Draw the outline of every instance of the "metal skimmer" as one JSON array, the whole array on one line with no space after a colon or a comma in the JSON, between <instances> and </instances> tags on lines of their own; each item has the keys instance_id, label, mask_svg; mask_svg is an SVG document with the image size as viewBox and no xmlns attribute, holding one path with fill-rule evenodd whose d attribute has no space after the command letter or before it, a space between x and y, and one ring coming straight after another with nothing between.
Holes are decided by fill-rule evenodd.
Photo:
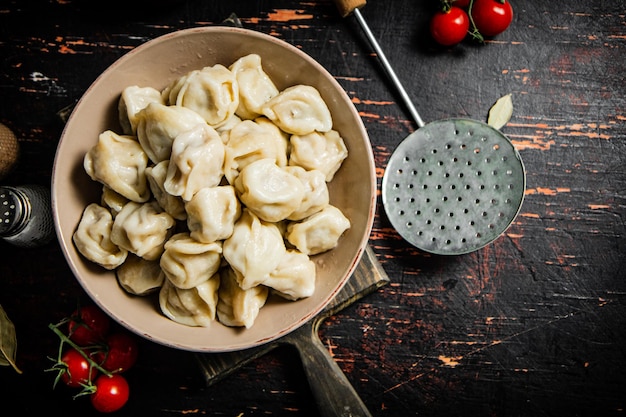
<instances>
[{"instance_id":1,"label":"metal skimmer","mask_svg":"<svg viewBox=\"0 0 626 417\"><path fill-rule=\"evenodd\" d=\"M365 0L334 0L343 17L353 13L378 56L386 72L418 126L417 130L402 141L390 157L382 180L382 200L389 221L402 237L417 248L431 253L445 255L457 255L472 252L492 242L508 228L519 212L523 201L526 184L525 170L521 157L509 139L498 130L482 122L469 119L446 119L425 124L421 118L360 12L359 8L365 6Z\"/></svg>"}]
</instances>

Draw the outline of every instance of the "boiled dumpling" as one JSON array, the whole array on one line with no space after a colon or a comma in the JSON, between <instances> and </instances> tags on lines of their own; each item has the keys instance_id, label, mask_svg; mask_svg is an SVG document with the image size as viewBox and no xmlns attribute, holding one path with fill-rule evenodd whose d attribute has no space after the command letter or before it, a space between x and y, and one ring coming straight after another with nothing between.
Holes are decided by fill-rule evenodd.
<instances>
[{"instance_id":1,"label":"boiled dumpling","mask_svg":"<svg viewBox=\"0 0 626 417\"><path fill-rule=\"evenodd\" d=\"M155 102L149 104L137 114L138 121L137 132L137 136L138 140L145 152L153 163L157 163L170 158L171 150L173 141L179 134L187 131L195 127L200 124L206 124L203 118L195 112L185 107L173 106L168 106Z\"/></svg>"},{"instance_id":2,"label":"boiled dumpling","mask_svg":"<svg viewBox=\"0 0 626 417\"><path fill-rule=\"evenodd\" d=\"M151 102L155 102L163 104L161 96L161 92L152 87L141 87L135 85L124 88L118 103L118 111L120 124L124 134L136 136L138 120L137 113L144 108Z\"/></svg>"},{"instance_id":3,"label":"boiled dumpling","mask_svg":"<svg viewBox=\"0 0 626 417\"><path fill-rule=\"evenodd\" d=\"M226 142L224 168L224 173L229 183L233 185L240 171L249 164L257 160L265 158L272 158L278 166L286 166L288 159L288 139L283 132L265 118L261 117L254 121L248 120L243 121L235 126L228 134Z\"/></svg>"},{"instance_id":4,"label":"boiled dumpling","mask_svg":"<svg viewBox=\"0 0 626 417\"><path fill-rule=\"evenodd\" d=\"M122 288L131 294L141 296L153 293L160 288L163 283L165 276L159 265L159 261L155 260L151 261L144 259L133 254L129 254L124 263L116 269L116 275L118 282Z\"/></svg>"},{"instance_id":5,"label":"boiled dumpling","mask_svg":"<svg viewBox=\"0 0 626 417\"><path fill-rule=\"evenodd\" d=\"M102 187L101 204L104 207L108 208L113 218L120 212L123 207L129 200L125 197L105 185ZM147 168L146 171L147 174Z\"/></svg>"},{"instance_id":6,"label":"boiled dumpling","mask_svg":"<svg viewBox=\"0 0 626 417\"><path fill-rule=\"evenodd\" d=\"M160 265L168 280L175 286L179 288L188 289L196 286L207 280L218 271L221 262L222 242L203 243L191 238L187 232L183 232L171 236L164 246L164 251L160 259Z\"/></svg>"},{"instance_id":7,"label":"boiled dumpling","mask_svg":"<svg viewBox=\"0 0 626 417\"><path fill-rule=\"evenodd\" d=\"M224 145L218 133L211 127L207 125L199 125L194 128L177 136L173 143L171 156L164 185L165 190L171 195L180 196L186 201L190 200L201 188L218 186L223 176Z\"/></svg>"},{"instance_id":8,"label":"boiled dumpling","mask_svg":"<svg viewBox=\"0 0 626 417\"><path fill-rule=\"evenodd\" d=\"M170 214L174 219L181 220L186 220L187 216L182 198L171 194L166 191L164 185L169 165L169 160L164 160L153 166L146 168L146 176L153 196L163 210Z\"/></svg>"},{"instance_id":9,"label":"boiled dumpling","mask_svg":"<svg viewBox=\"0 0 626 417\"><path fill-rule=\"evenodd\" d=\"M73 235L73 242L80 253L89 260L109 270L114 269L123 263L128 255L128 251L119 247L111 241L111 232L113 221L111 214L107 209L95 203L90 203L84 210L76 230Z\"/></svg>"},{"instance_id":10,"label":"boiled dumpling","mask_svg":"<svg viewBox=\"0 0 626 417\"><path fill-rule=\"evenodd\" d=\"M219 300L217 306L217 316L219 321L226 326L251 328L260 311L261 307L265 304L269 294L268 288L261 285L245 290L238 285L236 275L238 273L229 267L225 267L220 274L221 279L219 291Z\"/></svg>"},{"instance_id":11,"label":"boiled dumpling","mask_svg":"<svg viewBox=\"0 0 626 417\"><path fill-rule=\"evenodd\" d=\"M279 91L273 82L263 69L261 62L261 57L257 54L250 54L240 58L232 64L229 68L234 74L239 86L239 105L236 112L242 119L254 119L262 114L262 106L268 101L277 95Z\"/></svg>"},{"instance_id":12,"label":"boiled dumpling","mask_svg":"<svg viewBox=\"0 0 626 417\"><path fill-rule=\"evenodd\" d=\"M149 202L140 204L132 201L126 204L116 217L113 224L111 234L111 241L120 247L148 260L154 260L159 258L163 251L164 244L171 234L170 229L175 225L175 220L168 214L162 210L156 201L153 200Z\"/></svg>"},{"instance_id":13,"label":"boiled dumpling","mask_svg":"<svg viewBox=\"0 0 626 417\"><path fill-rule=\"evenodd\" d=\"M146 202L150 197L150 192L145 175L148 159L146 154L138 142L132 136L119 135L109 129L99 135L97 144L92 147L86 154L83 161L83 167L92 180L97 181L110 188L130 200L137 202Z\"/></svg>"},{"instance_id":14,"label":"boiled dumpling","mask_svg":"<svg viewBox=\"0 0 626 417\"><path fill-rule=\"evenodd\" d=\"M324 173L327 182L330 182L348 155L348 151L343 140L337 131L333 130L325 133L314 132L306 135L292 135L290 139L291 148L289 165L296 166L300 166L308 170L316 169Z\"/></svg>"},{"instance_id":15,"label":"boiled dumpling","mask_svg":"<svg viewBox=\"0 0 626 417\"><path fill-rule=\"evenodd\" d=\"M320 170L314 170L308 171L301 167L297 166L289 166L284 169L299 179L302 183L304 187L304 196L302 202L296 210L287 217L288 220L296 221L301 220L323 209L329 202L329 192L327 183L325 180L325 176Z\"/></svg>"},{"instance_id":16,"label":"boiled dumpling","mask_svg":"<svg viewBox=\"0 0 626 417\"><path fill-rule=\"evenodd\" d=\"M241 205L236 195L234 187L228 185L200 189L190 201L185 204L185 208L188 215L187 222L191 237L201 242L213 242L226 239L232 235L235 222L239 217L241 213Z\"/></svg>"},{"instance_id":17,"label":"boiled dumpling","mask_svg":"<svg viewBox=\"0 0 626 417\"><path fill-rule=\"evenodd\" d=\"M278 166L273 159L268 158L258 160L246 166L240 173L235 182L235 187L242 202L248 209L252 211L261 219L268 222L277 222L285 219L300 207L305 193L304 185L300 179L289 172L285 169Z\"/></svg>"},{"instance_id":18,"label":"boiled dumpling","mask_svg":"<svg viewBox=\"0 0 626 417\"><path fill-rule=\"evenodd\" d=\"M268 279L264 281L264 285L269 287L276 291L276 293L284 298L291 300L295 300L308 297L314 293L316 280L316 268L315 264L306 254L294 249L289 249L282 258L278 266L270 275Z\"/></svg>"},{"instance_id":19,"label":"boiled dumpling","mask_svg":"<svg viewBox=\"0 0 626 417\"><path fill-rule=\"evenodd\" d=\"M235 225L233 234L223 243L223 256L233 269L240 273L242 279L237 283L244 289L248 289L261 284L278 265L286 250L282 235L279 229L275 224L262 221L254 214L245 208Z\"/></svg>"},{"instance_id":20,"label":"boiled dumpling","mask_svg":"<svg viewBox=\"0 0 626 417\"><path fill-rule=\"evenodd\" d=\"M215 65L192 71L175 81L162 92L169 104L188 108L199 114L208 124L216 128L224 124L234 115L239 103L239 87L234 74L220 63Z\"/></svg>"},{"instance_id":21,"label":"boiled dumpling","mask_svg":"<svg viewBox=\"0 0 626 417\"><path fill-rule=\"evenodd\" d=\"M302 252L308 255L313 255L327 251L336 247L341 236L350 226L350 222L338 208L329 204L321 211L298 223L293 223L289 224L287 229L286 238L289 242Z\"/></svg>"},{"instance_id":22,"label":"boiled dumpling","mask_svg":"<svg viewBox=\"0 0 626 417\"><path fill-rule=\"evenodd\" d=\"M190 326L208 327L215 320L218 297L218 291L220 283L220 276L216 273L212 277L195 287L188 289L183 289L175 287L170 281L166 279L163 284L159 293L159 302L160 308L164 315L170 319L178 323Z\"/></svg>"},{"instance_id":23,"label":"boiled dumpling","mask_svg":"<svg viewBox=\"0 0 626 417\"><path fill-rule=\"evenodd\" d=\"M332 120L330 112L326 104L317 89L311 86L305 85L296 85L283 90L276 96L266 103L262 108L263 114L271 120L279 127L286 132L292 134L305 135L315 131L326 132L332 128Z\"/></svg>"}]
</instances>

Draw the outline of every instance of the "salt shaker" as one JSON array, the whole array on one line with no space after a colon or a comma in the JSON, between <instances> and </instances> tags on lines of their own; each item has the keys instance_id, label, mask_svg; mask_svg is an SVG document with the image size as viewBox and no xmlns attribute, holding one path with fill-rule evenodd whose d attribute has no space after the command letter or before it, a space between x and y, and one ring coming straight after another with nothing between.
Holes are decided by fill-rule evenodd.
<instances>
[{"instance_id":1,"label":"salt shaker","mask_svg":"<svg viewBox=\"0 0 626 417\"><path fill-rule=\"evenodd\" d=\"M0 186L0 239L19 247L30 248L41 246L51 241L54 235L54 228L51 210L51 198L49 188L39 185L23 185L19 186Z\"/></svg>"}]
</instances>

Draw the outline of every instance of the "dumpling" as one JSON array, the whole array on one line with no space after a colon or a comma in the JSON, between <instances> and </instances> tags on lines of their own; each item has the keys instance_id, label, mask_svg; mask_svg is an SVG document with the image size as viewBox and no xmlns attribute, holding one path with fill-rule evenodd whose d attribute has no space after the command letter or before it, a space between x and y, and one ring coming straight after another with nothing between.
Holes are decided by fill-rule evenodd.
<instances>
[{"instance_id":1,"label":"dumpling","mask_svg":"<svg viewBox=\"0 0 626 417\"><path fill-rule=\"evenodd\" d=\"M306 254L294 249L289 249L282 258L277 268L271 272L269 278L264 281L264 285L269 287L276 291L276 293L282 297L292 301L310 296L314 293L316 280L316 268L315 264Z\"/></svg>"},{"instance_id":2,"label":"dumpling","mask_svg":"<svg viewBox=\"0 0 626 417\"><path fill-rule=\"evenodd\" d=\"M262 106L268 101L277 95L279 91L269 76L267 75L262 67L261 58L258 54L250 54L240 58L232 64L229 68L236 78L239 88L239 105L236 112L237 115L244 119L254 119L262 114Z\"/></svg>"},{"instance_id":3,"label":"dumpling","mask_svg":"<svg viewBox=\"0 0 626 417\"><path fill-rule=\"evenodd\" d=\"M92 180L100 182L130 200L141 203L147 201L150 197L150 192L145 175L145 170L148 163L148 157L138 142L131 136L120 135L108 129L99 135L97 144L92 147L86 154L83 161L83 167Z\"/></svg>"},{"instance_id":4,"label":"dumpling","mask_svg":"<svg viewBox=\"0 0 626 417\"><path fill-rule=\"evenodd\" d=\"M118 103L118 109L119 121L122 128L122 132L127 135L136 135L137 126L138 122L137 113L144 108L151 102L155 102L163 104L161 96L161 92L152 87L141 87L135 85L127 87L123 90Z\"/></svg>"},{"instance_id":5,"label":"dumpling","mask_svg":"<svg viewBox=\"0 0 626 417\"><path fill-rule=\"evenodd\" d=\"M197 192L191 200L185 204L185 208L188 215L187 220L187 225L190 232L190 236L200 242L213 242L226 239L232 235L235 222L241 214L241 205L236 195L234 187L227 185L208 188L204 188Z\"/></svg>"},{"instance_id":6,"label":"dumpling","mask_svg":"<svg viewBox=\"0 0 626 417\"><path fill-rule=\"evenodd\" d=\"M218 320L226 326L251 328L259 313L261 308L265 305L269 294L268 288L261 285L245 290L238 285L236 277L237 272L229 267L227 267L221 270L220 277L221 280L218 294L217 315Z\"/></svg>"},{"instance_id":7,"label":"dumpling","mask_svg":"<svg viewBox=\"0 0 626 417\"><path fill-rule=\"evenodd\" d=\"M154 292L160 288L164 282L165 276L159 265L159 261L155 260L151 261L146 260L133 254L129 254L124 263L116 269L116 276L119 284L124 290L133 295L142 296L150 294Z\"/></svg>"},{"instance_id":8,"label":"dumpling","mask_svg":"<svg viewBox=\"0 0 626 417\"><path fill-rule=\"evenodd\" d=\"M224 124L234 115L239 103L239 87L234 74L227 68L220 64L192 71L175 81L164 90L163 94L167 99L168 104L188 108L199 114L208 124L216 128Z\"/></svg>"},{"instance_id":9,"label":"dumpling","mask_svg":"<svg viewBox=\"0 0 626 417\"><path fill-rule=\"evenodd\" d=\"M186 220L187 216L185 209L184 202L180 196L176 196L169 193L165 190L164 185L169 165L169 160L159 162L157 165L147 167L145 173L153 196L163 210L169 214L175 219L180 220Z\"/></svg>"},{"instance_id":10,"label":"dumpling","mask_svg":"<svg viewBox=\"0 0 626 417\"><path fill-rule=\"evenodd\" d=\"M139 142L151 161L155 164L170 158L171 150L173 141L179 134L187 131L200 124L206 124L203 118L195 112L185 107L173 106L167 106L153 101L138 113L137 137Z\"/></svg>"},{"instance_id":11,"label":"dumpling","mask_svg":"<svg viewBox=\"0 0 626 417\"><path fill-rule=\"evenodd\" d=\"M254 121L250 120L245 120L238 124L229 132L225 150L224 173L228 182L232 185L242 169L252 162L265 158L272 158L278 166L286 166L288 161L288 148L289 142L287 136L266 118L262 117Z\"/></svg>"},{"instance_id":12,"label":"dumpling","mask_svg":"<svg viewBox=\"0 0 626 417\"><path fill-rule=\"evenodd\" d=\"M278 265L286 249L280 230L275 224L262 221L258 217L248 210L244 209L241 216L235 224L233 234L223 242L223 256L233 269L240 273L241 280L237 283L244 289L249 289L262 283Z\"/></svg>"},{"instance_id":13,"label":"dumpling","mask_svg":"<svg viewBox=\"0 0 626 417\"><path fill-rule=\"evenodd\" d=\"M318 254L327 251L336 247L341 236L350 226L350 222L336 206L328 205L321 211L298 223L298 222L289 224L287 228L286 239L299 250L305 254L310 255Z\"/></svg>"},{"instance_id":14,"label":"dumpling","mask_svg":"<svg viewBox=\"0 0 626 417\"><path fill-rule=\"evenodd\" d=\"M302 183L304 187L304 196L302 202L296 210L287 217L288 220L296 221L301 220L323 209L329 202L329 192L327 183L325 180L325 176L320 170L314 170L308 171L301 167L297 166L289 166L284 169L299 179Z\"/></svg>"},{"instance_id":15,"label":"dumpling","mask_svg":"<svg viewBox=\"0 0 626 417\"><path fill-rule=\"evenodd\" d=\"M171 234L170 230L175 224L175 220L168 214L162 210L156 201L152 200L150 202L142 203L128 202L118 214L114 220L111 232L111 241L118 246L148 260L154 260L159 258L163 251L164 244Z\"/></svg>"},{"instance_id":16,"label":"dumpling","mask_svg":"<svg viewBox=\"0 0 626 417\"><path fill-rule=\"evenodd\" d=\"M164 185L165 190L170 194L176 196L181 196L185 201L189 201L201 188L218 186L223 176L223 167L225 151L221 136L211 127L204 124L178 135L173 142L172 151Z\"/></svg>"},{"instance_id":17,"label":"dumpling","mask_svg":"<svg viewBox=\"0 0 626 417\"><path fill-rule=\"evenodd\" d=\"M102 188L101 203L102 206L108 208L113 218L120 212L123 207L129 200L125 197L108 187L105 184Z\"/></svg>"},{"instance_id":18,"label":"dumpling","mask_svg":"<svg viewBox=\"0 0 626 417\"><path fill-rule=\"evenodd\" d=\"M315 131L326 132L332 128L332 118L329 110L318 90L314 87L306 85L296 85L282 90L279 94L263 105L262 109L262 113L284 131L292 134L305 135Z\"/></svg>"},{"instance_id":19,"label":"dumpling","mask_svg":"<svg viewBox=\"0 0 626 417\"><path fill-rule=\"evenodd\" d=\"M292 135L290 139L291 148L289 165L296 166L300 166L308 170L316 169L322 171L325 175L327 182L331 182L337 172L348 155L348 151L343 140L337 131L332 130L325 133L314 132L306 135Z\"/></svg>"},{"instance_id":20,"label":"dumpling","mask_svg":"<svg viewBox=\"0 0 626 417\"><path fill-rule=\"evenodd\" d=\"M203 243L191 238L187 232L183 232L173 235L170 239L165 242L164 251L160 259L160 266L166 277L174 286L184 289L188 289L196 286L207 280L218 271L221 261L222 246L221 242Z\"/></svg>"},{"instance_id":21,"label":"dumpling","mask_svg":"<svg viewBox=\"0 0 626 417\"><path fill-rule=\"evenodd\" d=\"M189 326L208 327L215 321L218 298L218 291L220 284L220 276L216 273L212 277L195 287L188 289L183 289L175 287L170 281L166 279L163 284L159 293L159 306L164 315L175 322Z\"/></svg>"},{"instance_id":22,"label":"dumpling","mask_svg":"<svg viewBox=\"0 0 626 417\"><path fill-rule=\"evenodd\" d=\"M84 257L108 270L114 269L123 263L128 255L128 251L119 247L110 240L113 221L111 214L107 209L95 203L90 203L84 210L76 230L73 235L73 241L77 249Z\"/></svg>"},{"instance_id":23,"label":"dumpling","mask_svg":"<svg viewBox=\"0 0 626 417\"><path fill-rule=\"evenodd\" d=\"M300 207L305 193L304 185L300 179L277 165L273 159L268 158L258 160L246 166L240 173L235 182L235 187L241 201L248 209L252 211L261 219L268 222L277 222L285 219Z\"/></svg>"}]
</instances>

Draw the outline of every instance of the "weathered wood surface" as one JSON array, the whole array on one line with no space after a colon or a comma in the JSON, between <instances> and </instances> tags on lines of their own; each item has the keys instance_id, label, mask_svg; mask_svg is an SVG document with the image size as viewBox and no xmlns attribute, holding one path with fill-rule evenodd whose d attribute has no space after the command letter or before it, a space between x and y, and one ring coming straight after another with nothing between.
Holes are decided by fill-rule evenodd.
<instances>
[{"instance_id":1,"label":"weathered wood surface","mask_svg":"<svg viewBox=\"0 0 626 417\"><path fill-rule=\"evenodd\" d=\"M491 105L501 96L512 92L515 112L505 131L520 151L527 170L527 195L519 217L502 237L480 251L459 257L433 257L410 248L390 227L380 204L370 243L392 282L326 320L320 328L321 339L374 416L520 416L623 415L626 402L626 302L624 219L626 212L626 100L623 77L626 72L626 1L592 0L557 2L515 0L512 28L484 45L463 44L451 50L438 49L428 39L425 27L437 1L370 1L362 11L425 121L461 116L484 120ZM361 114L373 144L379 180L393 148L415 128L353 18L340 19L331 1L158 1L141 11L128 10L131 5L145 2L37 1L1 1L0 6L0 121L13 129L20 139L22 154L18 168L4 183L49 183L56 146L62 129L56 113L79 98L98 75L119 57L147 40L178 29L219 23L234 11L246 26L285 40L313 56L339 80ZM130 373L131 399L119 415L318 416L297 353L286 346L257 359L211 387L206 386L193 355L144 342L138 366ZM17 326L19 362L25 374L0 369L3 405L36 416L55 409L70 415L91 414L90 406L62 388L52 389L52 375L44 372L58 342L46 326L67 314L84 294L75 281L57 245L22 251L1 243L0 302Z\"/></svg>"}]
</instances>

